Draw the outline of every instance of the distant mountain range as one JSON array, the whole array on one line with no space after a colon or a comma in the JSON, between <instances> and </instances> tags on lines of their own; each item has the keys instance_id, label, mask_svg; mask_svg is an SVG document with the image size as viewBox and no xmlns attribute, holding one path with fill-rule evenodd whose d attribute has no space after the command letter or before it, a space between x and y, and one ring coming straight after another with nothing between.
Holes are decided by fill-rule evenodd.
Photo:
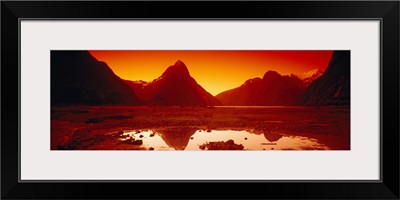
<instances>
[{"instance_id":1,"label":"distant mountain range","mask_svg":"<svg viewBox=\"0 0 400 200\"><path fill-rule=\"evenodd\" d=\"M196 81L190 74L186 65L180 59L173 65L169 66L162 75L151 82L123 80L114 74L106 63L98 61L86 51L51 51L51 97L52 105L69 104L76 104L89 105L106 104L176 106L275 106L302 105L350 105L350 51L334 51L333 55L325 72L316 69L300 74L282 75L274 71L267 71L262 78L253 78L246 81L240 86L220 93L214 97L201 86Z\"/></svg>"},{"instance_id":2,"label":"distant mountain range","mask_svg":"<svg viewBox=\"0 0 400 200\"><path fill-rule=\"evenodd\" d=\"M253 106L308 105L314 106L325 105L350 105L350 51L334 51L331 59L325 73L318 69L313 70L297 75L283 76L274 71L268 71L262 78L257 78L249 79L239 87L221 93L215 96L226 106Z\"/></svg>"},{"instance_id":3,"label":"distant mountain range","mask_svg":"<svg viewBox=\"0 0 400 200\"><path fill-rule=\"evenodd\" d=\"M296 78L300 79L303 83L304 87L307 87L318 78L323 75L324 72L322 70L318 69L314 69L300 74L291 74L290 77L295 78Z\"/></svg>"},{"instance_id":4,"label":"distant mountain range","mask_svg":"<svg viewBox=\"0 0 400 200\"><path fill-rule=\"evenodd\" d=\"M287 105L295 105L299 96L305 88L303 83L298 77L283 76L274 71L269 71L264 74L263 78L255 78L247 80L246 82L239 87L221 93L215 96L225 105L228 106L264 106Z\"/></svg>"}]
</instances>

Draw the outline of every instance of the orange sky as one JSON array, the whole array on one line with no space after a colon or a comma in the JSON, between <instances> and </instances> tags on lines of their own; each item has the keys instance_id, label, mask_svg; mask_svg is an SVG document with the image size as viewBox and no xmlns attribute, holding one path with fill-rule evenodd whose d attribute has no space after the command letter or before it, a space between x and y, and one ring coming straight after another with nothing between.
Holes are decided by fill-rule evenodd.
<instances>
[{"instance_id":1,"label":"orange sky","mask_svg":"<svg viewBox=\"0 0 400 200\"><path fill-rule=\"evenodd\" d=\"M127 80L136 80L151 81L159 77L166 70L168 66L172 65L178 60L183 61L187 66L192 77L205 89L212 94L216 95L221 92L237 87L244 83L247 79L258 77L262 78L265 73L269 70L273 70L283 75L298 74L317 68L325 71L333 52L328 50L316 51L305 51L299 50L295 51L249 50L103 50L91 50L90 53L100 61L106 62L116 75Z\"/></svg>"}]
</instances>

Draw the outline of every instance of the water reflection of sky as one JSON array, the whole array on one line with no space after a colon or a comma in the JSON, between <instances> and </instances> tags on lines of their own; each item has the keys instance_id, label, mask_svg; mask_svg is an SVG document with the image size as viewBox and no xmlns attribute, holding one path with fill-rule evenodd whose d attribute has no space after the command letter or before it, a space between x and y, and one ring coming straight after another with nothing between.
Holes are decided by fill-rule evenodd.
<instances>
[{"instance_id":1,"label":"water reflection of sky","mask_svg":"<svg viewBox=\"0 0 400 200\"><path fill-rule=\"evenodd\" d=\"M232 139L237 144L242 144L245 150L310 150L314 149L319 150L328 150L328 147L320 143L315 139L305 137L282 135L278 133L265 133L241 130L209 130L211 131L188 129L171 129L169 130L143 130L139 133L136 131L126 131L123 135L127 138L133 138L137 140L142 140L143 142L142 146L148 148L152 147L156 150L200 150L199 146L207 142L220 141L226 141Z\"/></svg>"}]
</instances>

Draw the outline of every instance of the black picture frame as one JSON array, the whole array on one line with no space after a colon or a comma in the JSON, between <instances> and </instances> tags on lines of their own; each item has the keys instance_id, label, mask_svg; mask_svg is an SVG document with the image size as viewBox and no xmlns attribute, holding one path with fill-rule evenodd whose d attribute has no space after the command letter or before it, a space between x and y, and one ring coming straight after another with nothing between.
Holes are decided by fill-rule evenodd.
<instances>
[{"instance_id":1,"label":"black picture frame","mask_svg":"<svg viewBox=\"0 0 400 200\"><path fill-rule=\"evenodd\" d=\"M208 198L247 199L251 198L274 199L399 199L399 13L400 1L254 1L250 2L238 1L199 1L195 2L183 1L146 1L1 1L1 199L8 199L134 199L155 199ZM19 182L19 143L18 139L20 103L19 88L19 23L21 18L28 19L82 19L137 18L150 19L154 18L185 19L335 19L343 20L352 19L377 19L381 20L381 140L381 181L373 182L364 181L352 182L341 181L337 182L296 182L276 181L272 182L256 181L237 182L221 181L157 181L135 182L105 182L101 183L68 181L53 183ZM157 192L158 188L169 189L165 192Z\"/></svg>"}]
</instances>

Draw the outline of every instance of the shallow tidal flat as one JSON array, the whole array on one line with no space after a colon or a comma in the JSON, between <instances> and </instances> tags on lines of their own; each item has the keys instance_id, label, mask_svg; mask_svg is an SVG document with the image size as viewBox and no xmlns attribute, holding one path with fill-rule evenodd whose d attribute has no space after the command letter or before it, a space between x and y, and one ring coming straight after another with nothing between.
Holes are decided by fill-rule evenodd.
<instances>
[{"instance_id":1,"label":"shallow tidal flat","mask_svg":"<svg viewBox=\"0 0 400 200\"><path fill-rule=\"evenodd\" d=\"M350 107L293 107L283 106L237 107L168 107L156 106L152 107L142 106L52 106L51 111L51 150L200 150L333 150L350 150Z\"/></svg>"}]
</instances>

